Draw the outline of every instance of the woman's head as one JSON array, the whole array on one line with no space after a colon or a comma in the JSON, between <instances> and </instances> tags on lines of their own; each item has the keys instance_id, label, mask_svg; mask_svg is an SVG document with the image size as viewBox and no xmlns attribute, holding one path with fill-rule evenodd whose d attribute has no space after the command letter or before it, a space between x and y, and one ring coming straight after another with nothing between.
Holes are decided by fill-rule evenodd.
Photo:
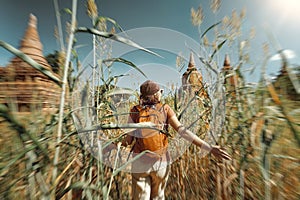
<instances>
[{"instance_id":1,"label":"woman's head","mask_svg":"<svg viewBox=\"0 0 300 200\"><path fill-rule=\"evenodd\" d=\"M146 80L140 87L140 98L141 104L146 105L152 105L160 102L161 98L161 95L162 91L157 83L154 82L150 80Z\"/></svg>"}]
</instances>

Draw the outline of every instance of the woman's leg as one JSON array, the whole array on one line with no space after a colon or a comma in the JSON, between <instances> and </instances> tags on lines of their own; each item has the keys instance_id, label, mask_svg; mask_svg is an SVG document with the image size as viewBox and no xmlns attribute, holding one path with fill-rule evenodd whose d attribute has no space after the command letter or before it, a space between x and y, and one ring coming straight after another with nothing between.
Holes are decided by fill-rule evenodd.
<instances>
[{"instance_id":1,"label":"woman's leg","mask_svg":"<svg viewBox=\"0 0 300 200\"><path fill-rule=\"evenodd\" d=\"M151 191L151 179L149 175L149 173L132 173L132 199L135 200L148 200L150 199Z\"/></svg>"},{"instance_id":2,"label":"woman's leg","mask_svg":"<svg viewBox=\"0 0 300 200\"><path fill-rule=\"evenodd\" d=\"M162 168L157 171L154 171L150 172L151 182L151 199L156 200L164 200L165 198L164 192L166 187L167 182L170 170L170 168L171 167L167 166L163 168Z\"/></svg>"}]
</instances>

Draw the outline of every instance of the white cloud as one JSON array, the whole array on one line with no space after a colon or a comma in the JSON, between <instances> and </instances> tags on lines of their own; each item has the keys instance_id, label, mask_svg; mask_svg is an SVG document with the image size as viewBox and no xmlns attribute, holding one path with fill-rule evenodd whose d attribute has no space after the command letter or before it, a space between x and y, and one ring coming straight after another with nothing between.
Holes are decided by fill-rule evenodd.
<instances>
[{"instance_id":1,"label":"white cloud","mask_svg":"<svg viewBox=\"0 0 300 200\"><path fill-rule=\"evenodd\" d=\"M290 50L286 49L288 50L283 50L283 52L282 52L287 59L291 59L296 57L296 53L294 51ZM280 53L276 54L273 56L272 56L270 60L273 61L281 60L282 59L280 54L278 54Z\"/></svg>"}]
</instances>

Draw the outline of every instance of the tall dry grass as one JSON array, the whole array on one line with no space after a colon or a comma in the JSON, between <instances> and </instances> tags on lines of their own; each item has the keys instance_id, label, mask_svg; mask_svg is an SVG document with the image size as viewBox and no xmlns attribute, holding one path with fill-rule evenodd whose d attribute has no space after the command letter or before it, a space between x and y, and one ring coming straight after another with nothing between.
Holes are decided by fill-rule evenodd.
<instances>
[{"instance_id":1,"label":"tall dry grass","mask_svg":"<svg viewBox=\"0 0 300 200\"><path fill-rule=\"evenodd\" d=\"M299 152L299 101L294 101L283 96L274 89L273 83L263 77L257 88L249 87L243 83L241 65L246 64L249 58L245 47L241 47L235 52L239 57L239 65L234 67L224 78L234 78L235 85L226 85L226 108L225 123L216 142L225 148L232 156L232 161L220 161L209 155L203 157L198 148L190 146L181 157L171 165L171 172L166 190L166 199L300 199L299 186ZM102 163L85 148L90 147L76 131L71 115L74 111L70 110L68 105L64 110L63 115L56 114L46 114L34 109L29 115L13 112L14 105L5 106L0 104L0 127L1 131L0 146L0 199L131 199L131 179L130 174L107 166ZM231 17L225 17L223 22L217 22L203 32L199 32L202 43L205 47L199 58L212 73L219 73L221 52L227 43L231 48L241 35L242 20L245 15L233 13ZM96 104L99 123L116 122L115 111L110 100L105 94L116 92L113 82L114 77L104 77L98 73L102 81L101 87L94 82L92 93L89 104ZM80 32L87 32L101 37L108 38L115 34L102 30L105 26L105 19L120 28L113 19L98 17L93 0L88 3L94 28L76 27L75 36ZM183 111L176 95L170 94L163 100L168 103L179 113ZM202 17L198 19L194 19L195 25L200 26L203 18L202 8L192 12L193 18ZM107 56L106 62L118 61L128 64L135 69L140 70L133 63L119 58L111 58ZM115 140L119 139L121 132L108 128L105 133ZM75 92L79 77L68 78L75 83L69 83L70 92ZM143 50L145 49L126 39L116 36L115 40L126 43ZM94 37L94 49L102 48L103 42L99 37ZM207 34L214 30L216 35L215 41L208 41ZM217 12L219 1L213 1L212 11ZM187 116L182 120L188 123L192 123L194 119ZM38 70L43 71L36 63L30 63ZM108 66L101 63L99 72ZM101 49L102 53L108 49ZM92 87L88 83L85 87ZM199 132L199 136L206 137ZM94 137L92 134L86 137ZM65 67L70 63L66 62ZM101 156L101 152L96 155Z\"/></svg>"}]
</instances>

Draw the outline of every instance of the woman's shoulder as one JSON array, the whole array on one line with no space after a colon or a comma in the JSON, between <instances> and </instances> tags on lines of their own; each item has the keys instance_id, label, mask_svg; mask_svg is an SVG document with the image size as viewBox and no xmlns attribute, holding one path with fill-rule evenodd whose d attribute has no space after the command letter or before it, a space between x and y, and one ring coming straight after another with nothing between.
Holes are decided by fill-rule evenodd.
<instances>
[{"instance_id":1,"label":"woman's shoulder","mask_svg":"<svg viewBox=\"0 0 300 200\"><path fill-rule=\"evenodd\" d=\"M161 104L161 108L162 107L165 109L172 109L169 104L165 103L164 104L160 103Z\"/></svg>"},{"instance_id":2,"label":"woman's shoulder","mask_svg":"<svg viewBox=\"0 0 300 200\"><path fill-rule=\"evenodd\" d=\"M163 108L165 113L167 113L168 117L172 117L175 113L172 108L171 108L169 104L162 104L162 108Z\"/></svg>"}]
</instances>

